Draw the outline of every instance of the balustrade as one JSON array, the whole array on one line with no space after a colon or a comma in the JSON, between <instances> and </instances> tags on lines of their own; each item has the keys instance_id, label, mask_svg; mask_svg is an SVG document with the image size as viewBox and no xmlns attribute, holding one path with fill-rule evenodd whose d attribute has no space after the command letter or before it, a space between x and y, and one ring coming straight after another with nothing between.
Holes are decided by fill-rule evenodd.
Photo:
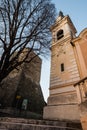
<instances>
[{"instance_id":1,"label":"balustrade","mask_svg":"<svg viewBox=\"0 0 87 130\"><path fill-rule=\"evenodd\" d=\"M87 100L87 77L85 77L85 78L74 84L75 89L76 87L78 101L79 104Z\"/></svg>"}]
</instances>

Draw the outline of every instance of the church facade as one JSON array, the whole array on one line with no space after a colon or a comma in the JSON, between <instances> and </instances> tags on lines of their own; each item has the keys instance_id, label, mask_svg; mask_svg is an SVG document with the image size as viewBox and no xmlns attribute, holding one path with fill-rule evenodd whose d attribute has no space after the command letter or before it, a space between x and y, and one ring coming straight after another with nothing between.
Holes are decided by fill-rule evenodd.
<instances>
[{"instance_id":1,"label":"church facade","mask_svg":"<svg viewBox=\"0 0 87 130\"><path fill-rule=\"evenodd\" d=\"M71 20L69 16L64 16L62 12L60 12L58 17L56 20L55 24L51 26L52 37L51 56L51 63L50 82L50 89L49 87L50 94L48 98L47 106L44 109L44 116L43 114L44 119L52 119L57 120L55 119L72 120L80 120L80 112L78 106L78 98L76 89L74 86L74 84L87 76L87 33L87 29L84 29L77 38L76 35L76 29Z\"/></svg>"}]
</instances>

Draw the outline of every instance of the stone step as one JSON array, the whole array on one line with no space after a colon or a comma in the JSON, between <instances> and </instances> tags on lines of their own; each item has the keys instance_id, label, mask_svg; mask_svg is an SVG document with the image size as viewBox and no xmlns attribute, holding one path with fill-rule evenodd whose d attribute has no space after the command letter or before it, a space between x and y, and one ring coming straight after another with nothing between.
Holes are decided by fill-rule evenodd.
<instances>
[{"instance_id":1,"label":"stone step","mask_svg":"<svg viewBox=\"0 0 87 130\"><path fill-rule=\"evenodd\" d=\"M14 123L10 122L12 123L8 122L0 122L0 130L82 130L80 129L67 127L59 126L46 125L42 125L38 124L40 125L34 124L30 124L18 123Z\"/></svg>"},{"instance_id":2,"label":"stone step","mask_svg":"<svg viewBox=\"0 0 87 130\"><path fill-rule=\"evenodd\" d=\"M15 129L15 125L18 129L19 127L22 128L24 130L25 130L24 127L28 127L28 130L31 126L32 128L35 127L36 128L41 127L41 130L44 130L46 127L46 130L53 130L57 129L60 130L58 129L62 130L66 130L67 127L67 130L82 130L80 122L72 122L66 121L68 122L62 121L60 121L56 120L58 121L44 120L39 120L29 119L17 118L13 118L3 117L1 118L0 119L0 126L6 126L6 128L8 128L12 127L12 130L13 130L14 127ZM35 128L34 130L36 130ZM49 128L51 129L48 129Z\"/></svg>"}]
</instances>

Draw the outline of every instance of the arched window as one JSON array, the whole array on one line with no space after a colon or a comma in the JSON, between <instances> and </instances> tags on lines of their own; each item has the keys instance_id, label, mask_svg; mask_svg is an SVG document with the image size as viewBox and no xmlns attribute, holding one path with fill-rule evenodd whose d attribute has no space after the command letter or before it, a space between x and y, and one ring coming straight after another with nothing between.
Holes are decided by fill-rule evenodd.
<instances>
[{"instance_id":1,"label":"arched window","mask_svg":"<svg viewBox=\"0 0 87 130\"><path fill-rule=\"evenodd\" d=\"M64 33L62 29L58 31L57 34L57 40L61 39L64 35Z\"/></svg>"}]
</instances>

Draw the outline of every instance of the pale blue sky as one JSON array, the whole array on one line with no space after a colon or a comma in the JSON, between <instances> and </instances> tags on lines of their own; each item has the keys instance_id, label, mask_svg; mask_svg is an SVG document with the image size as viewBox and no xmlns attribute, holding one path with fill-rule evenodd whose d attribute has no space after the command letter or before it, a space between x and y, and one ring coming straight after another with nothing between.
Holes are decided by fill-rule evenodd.
<instances>
[{"instance_id":1,"label":"pale blue sky","mask_svg":"<svg viewBox=\"0 0 87 130\"><path fill-rule=\"evenodd\" d=\"M65 14L63 15L69 15L71 19L77 30L77 37L81 31L85 28L87 28L87 0L53 0L51 1L55 4L57 11L57 15L60 10ZM41 79L41 85L44 97L47 102L47 99L49 95L49 86L50 88L49 83L50 78L49 80L50 74L49 76L50 72L50 59L49 57L47 61L47 59L43 60L42 68Z\"/></svg>"}]
</instances>

